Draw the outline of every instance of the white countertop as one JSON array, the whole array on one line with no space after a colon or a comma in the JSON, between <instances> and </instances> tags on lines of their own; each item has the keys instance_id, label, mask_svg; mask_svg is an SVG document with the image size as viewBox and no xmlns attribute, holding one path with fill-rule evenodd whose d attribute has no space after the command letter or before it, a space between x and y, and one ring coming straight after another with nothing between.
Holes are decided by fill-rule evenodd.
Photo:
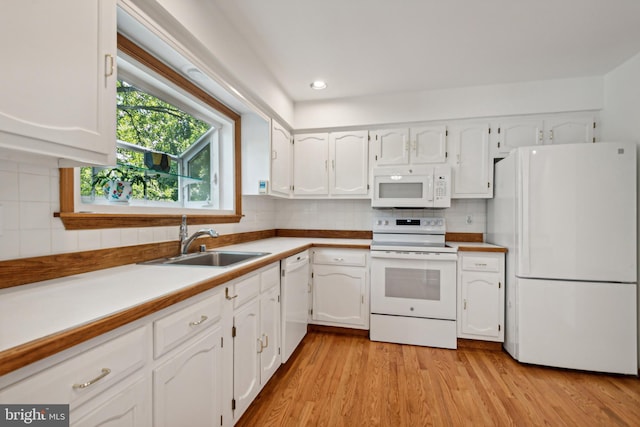
<instances>
[{"instance_id":1,"label":"white countertop","mask_svg":"<svg viewBox=\"0 0 640 427\"><path fill-rule=\"evenodd\" d=\"M504 247L488 243L480 242L458 242L456 241L452 242L448 241L445 243L453 248L459 249L461 246L466 248L470 247L477 248L480 252L483 249L504 249Z\"/></svg>"},{"instance_id":2,"label":"white countertop","mask_svg":"<svg viewBox=\"0 0 640 427\"><path fill-rule=\"evenodd\" d=\"M194 266L144 265L133 264L19 286L0 290L0 352L49 335L66 331L155 299L236 269L246 267L264 258L258 258L226 268ZM349 239L296 238L277 237L215 249L264 252L277 255L312 244L343 245L369 245L371 240Z\"/></svg>"}]
</instances>

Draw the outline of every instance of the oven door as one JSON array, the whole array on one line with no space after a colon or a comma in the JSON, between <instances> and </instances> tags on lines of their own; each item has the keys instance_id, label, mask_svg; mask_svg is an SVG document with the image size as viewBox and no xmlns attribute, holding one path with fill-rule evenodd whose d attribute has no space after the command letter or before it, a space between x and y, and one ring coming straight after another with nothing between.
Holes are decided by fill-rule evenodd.
<instances>
[{"instance_id":1,"label":"oven door","mask_svg":"<svg viewBox=\"0 0 640 427\"><path fill-rule=\"evenodd\" d=\"M379 251L371 250L371 312L375 314L383 314L427 318L456 320L456 267L457 255L453 253L434 253Z\"/></svg>"}]
</instances>

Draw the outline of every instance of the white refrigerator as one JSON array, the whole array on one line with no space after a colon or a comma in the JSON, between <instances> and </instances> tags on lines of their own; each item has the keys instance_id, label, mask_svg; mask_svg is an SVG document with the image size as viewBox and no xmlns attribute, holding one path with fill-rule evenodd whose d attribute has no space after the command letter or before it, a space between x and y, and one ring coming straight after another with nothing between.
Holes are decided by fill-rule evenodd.
<instances>
[{"instance_id":1,"label":"white refrigerator","mask_svg":"<svg viewBox=\"0 0 640 427\"><path fill-rule=\"evenodd\" d=\"M632 143L597 143L518 148L495 165L494 198L487 203L487 241L507 247L505 349L516 359L524 363L585 370L638 375L637 344L637 293L636 146Z\"/></svg>"}]
</instances>

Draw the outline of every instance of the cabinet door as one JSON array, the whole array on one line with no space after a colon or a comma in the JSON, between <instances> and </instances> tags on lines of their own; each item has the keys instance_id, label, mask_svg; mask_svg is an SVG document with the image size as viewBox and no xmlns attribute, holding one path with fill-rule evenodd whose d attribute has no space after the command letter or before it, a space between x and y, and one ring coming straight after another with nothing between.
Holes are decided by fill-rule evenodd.
<instances>
[{"instance_id":1,"label":"cabinet door","mask_svg":"<svg viewBox=\"0 0 640 427\"><path fill-rule=\"evenodd\" d=\"M313 313L312 317L313 321L330 322L338 326L347 325L368 326L368 307L365 302L366 290L366 273L365 268L345 267L326 265L316 265L313 270Z\"/></svg>"},{"instance_id":2,"label":"cabinet door","mask_svg":"<svg viewBox=\"0 0 640 427\"><path fill-rule=\"evenodd\" d=\"M289 132L277 122L273 121L271 135L271 172L270 195L287 197L290 195L292 183L291 175L292 167L292 149L291 138Z\"/></svg>"},{"instance_id":3,"label":"cabinet door","mask_svg":"<svg viewBox=\"0 0 640 427\"><path fill-rule=\"evenodd\" d=\"M280 291L279 287L273 287L268 291L261 295L260 317L261 323L260 345L261 345L260 359L261 371L260 378L262 387L270 379L281 364L280 351Z\"/></svg>"},{"instance_id":4,"label":"cabinet door","mask_svg":"<svg viewBox=\"0 0 640 427\"><path fill-rule=\"evenodd\" d=\"M461 329L462 333L496 338L500 336L502 331L501 323L500 294L501 292L499 280L496 274L472 272L466 271L462 273L461 296L462 310Z\"/></svg>"},{"instance_id":5,"label":"cabinet door","mask_svg":"<svg viewBox=\"0 0 640 427\"><path fill-rule=\"evenodd\" d=\"M328 195L328 171L329 167L328 160L328 133L315 134L294 135L294 195Z\"/></svg>"},{"instance_id":6,"label":"cabinet door","mask_svg":"<svg viewBox=\"0 0 640 427\"><path fill-rule=\"evenodd\" d=\"M524 119L515 119L501 122L498 126L492 149L494 153L493 157L505 157L512 150L519 147L539 145L543 143L543 120L539 119Z\"/></svg>"},{"instance_id":7,"label":"cabinet door","mask_svg":"<svg viewBox=\"0 0 640 427\"><path fill-rule=\"evenodd\" d=\"M561 117L546 119L545 121L544 144L550 144L583 143L595 142L594 137L595 119L590 113L586 115L574 115L567 117Z\"/></svg>"},{"instance_id":8,"label":"cabinet door","mask_svg":"<svg viewBox=\"0 0 640 427\"><path fill-rule=\"evenodd\" d=\"M410 129L411 144L410 157L411 164L446 163L446 141L447 131L446 126L431 126L427 127L418 127Z\"/></svg>"},{"instance_id":9,"label":"cabinet door","mask_svg":"<svg viewBox=\"0 0 640 427\"><path fill-rule=\"evenodd\" d=\"M329 137L329 144L331 164L330 173L330 193L333 195L368 195L368 131L356 131L350 132L331 133Z\"/></svg>"},{"instance_id":10,"label":"cabinet door","mask_svg":"<svg viewBox=\"0 0 640 427\"><path fill-rule=\"evenodd\" d=\"M489 151L489 125L485 123L481 124L470 123L457 125L451 128L451 136L455 150L454 154L451 159L452 173L452 193L451 198L492 198L493 164L490 160Z\"/></svg>"},{"instance_id":11,"label":"cabinet door","mask_svg":"<svg viewBox=\"0 0 640 427\"><path fill-rule=\"evenodd\" d=\"M376 131L371 134L375 144L375 166L400 165L405 165L409 163L409 131L405 128L396 129L380 130Z\"/></svg>"},{"instance_id":12,"label":"cabinet door","mask_svg":"<svg viewBox=\"0 0 640 427\"><path fill-rule=\"evenodd\" d=\"M0 82L0 133L5 133L0 139L0 146L71 160L80 163L106 164L115 163L116 85L116 0L87 1L83 0L37 0L28 2L20 1L4 2L0 20L0 49L3 59L2 71L3 77Z\"/></svg>"},{"instance_id":13,"label":"cabinet door","mask_svg":"<svg viewBox=\"0 0 640 427\"><path fill-rule=\"evenodd\" d=\"M102 396L94 399L70 414L70 426L75 427L92 427L97 426L120 427L150 427L152 423L152 417L150 401L151 395L150 380L146 377L138 376L125 382L123 387L119 386Z\"/></svg>"},{"instance_id":14,"label":"cabinet door","mask_svg":"<svg viewBox=\"0 0 640 427\"><path fill-rule=\"evenodd\" d=\"M208 426L219 425L222 414L222 368L221 329L220 325L216 325L202 337L185 346L184 350L169 359L153 371L154 425L158 427L187 426Z\"/></svg>"},{"instance_id":15,"label":"cabinet door","mask_svg":"<svg viewBox=\"0 0 640 427\"><path fill-rule=\"evenodd\" d=\"M260 335L260 318L259 314L260 304L260 299L256 298L234 313L234 323L235 333L233 344L234 351L233 358L234 362L233 367L234 379L233 394L235 402L234 419L238 420L257 395L260 388L260 379L259 352L261 348L259 339Z\"/></svg>"}]
</instances>

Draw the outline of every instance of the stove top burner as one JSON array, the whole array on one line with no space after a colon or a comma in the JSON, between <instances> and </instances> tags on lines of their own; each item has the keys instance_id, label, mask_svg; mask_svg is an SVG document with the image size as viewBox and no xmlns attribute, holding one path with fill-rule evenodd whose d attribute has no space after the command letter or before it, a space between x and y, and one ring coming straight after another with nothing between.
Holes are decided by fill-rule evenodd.
<instances>
[{"instance_id":1,"label":"stove top burner","mask_svg":"<svg viewBox=\"0 0 640 427\"><path fill-rule=\"evenodd\" d=\"M374 219L373 232L373 241L371 245L371 250L406 252L456 252L456 249L447 246L445 242L445 233L446 231L444 218L407 218L382 217Z\"/></svg>"}]
</instances>

